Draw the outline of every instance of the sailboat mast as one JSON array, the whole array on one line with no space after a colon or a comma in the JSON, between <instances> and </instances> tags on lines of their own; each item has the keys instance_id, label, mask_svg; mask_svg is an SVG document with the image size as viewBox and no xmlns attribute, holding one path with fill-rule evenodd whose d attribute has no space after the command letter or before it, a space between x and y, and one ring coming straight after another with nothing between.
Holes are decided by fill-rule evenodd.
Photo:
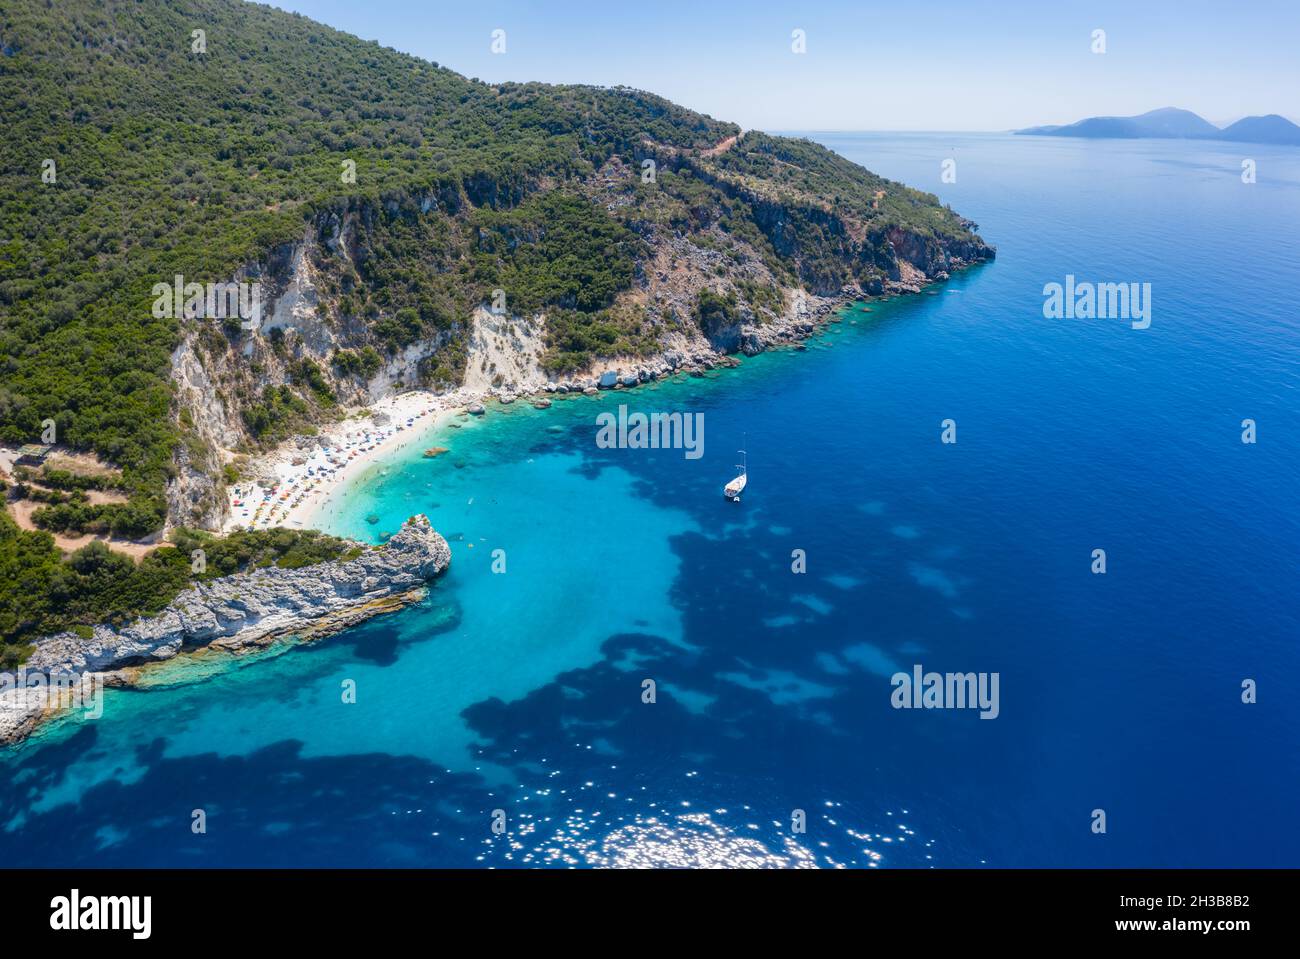
<instances>
[{"instance_id":1,"label":"sailboat mast","mask_svg":"<svg viewBox=\"0 0 1300 959\"><path fill-rule=\"evenodd\" d=\"M737 451L742 454L742 464L736 464L739 474L725 486L723 491L726 498L734 502L739 502L741 494L745 488L747 481L747 452L744 448Z\"/></svg>"}]
</instances>

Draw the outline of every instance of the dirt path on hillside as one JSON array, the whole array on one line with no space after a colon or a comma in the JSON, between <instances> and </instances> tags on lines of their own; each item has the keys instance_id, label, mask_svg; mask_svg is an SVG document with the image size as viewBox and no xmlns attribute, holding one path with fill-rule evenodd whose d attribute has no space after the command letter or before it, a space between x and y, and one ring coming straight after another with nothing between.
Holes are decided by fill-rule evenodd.
<instances>
[{"instance_id":1,"label":"dirt path on hillside","mask_svg":"<svg viewBox=\"0 0 1300 959\"><path fill-rule=\"evenodd\" d=\"M724 139L714 146L705 150L701 151L700 155L704 157L713 157L725 152L733 147L744 134L742 130L742 133Z\"/></svg>"},{"instance_id":2,"label":"dirt path on hillside","mask_svg":"<svg viewBox=\"0 0 1300 959\"><path fill-rule=\"evenodd\" d=\"M51 532L56 546L65 553L70 553L96 540L104 542L111 550L129 556L136 561L156 549L162 544L125 540L99 535L84 534L75 536ZM10 515L21 529L35 532L39 529L32 519L32 513L44 504L29 499L4 503Z\"/></svg>"}]
</instances>

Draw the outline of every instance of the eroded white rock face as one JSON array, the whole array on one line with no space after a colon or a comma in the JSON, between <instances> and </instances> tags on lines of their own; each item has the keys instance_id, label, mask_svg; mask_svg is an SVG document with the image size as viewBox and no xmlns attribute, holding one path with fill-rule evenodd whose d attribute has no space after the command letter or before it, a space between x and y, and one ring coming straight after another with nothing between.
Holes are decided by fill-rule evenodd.
<instances>
[{"instance_id":1,"label":"eroded white rock face","mask_svg":"<svg viewBox=\"0 0 1300 959\"><path fill-rule=\"evenodd\" d=\"M335 618L340 628L384 610L380 601L408 595L444 571L452 558L449 546L424 515L416 515L381 547L367 547L357 559L321 563L297 569L264 568L195 585L184 591L156 617L139 620L119 630L103 625L96 626L89 640L69 631L40 639L24 667L28 674L106 673L122 667L166 660L185 650L216 644L232 649L319 627ZM39 698L14 683L0 692L0 743L15 741L27 735L46 711ZM379 604L371 611L364 609L368 604Z\"/></svg>"},{"instance_id":2,"label":"eroded white rock face","mask_svg":"<svg viewBox=\"0 0 1300 959\"><path fill-rule=\"evenodd\" d=\"M385 356L382 367L366 381L367 396L374 398L386 397L399 392L402 386L421 383L420 363L434 354L451 339L449 332L431 337L417 340L409 345Z\"/></svg>"},{"instance_id":3,"label":"eroded white rock face","mask_svg":"<svg viewBox=\"0 0 1300 959\"><path fill-rule=\"evenodd\" d=\"M260 332L265 336L275 329L293 329L310 342L315 352L328 351L334 344L334 338L328 329L321 323L318 310L320 303L317 274L312 265L310 253L315 247L309 231L303 242L296 247L292 256L290 275L274 304L270 318L264 321Z\"/></svg>"},{"instance_id":4,"label":"eroded white rock face","mask_svg":"<svg viewBox=\"0 0 1300 959\"><path fill-rule=\"evenodd\" d=\"M523 394L541 391L548 380L541 367L541 358L545 350L545 325L542 316L499 315L480 305L474 312L468 348L464 387L472 393L482 395L500 390L515 394Z\"/></svg>"}]
</instances>

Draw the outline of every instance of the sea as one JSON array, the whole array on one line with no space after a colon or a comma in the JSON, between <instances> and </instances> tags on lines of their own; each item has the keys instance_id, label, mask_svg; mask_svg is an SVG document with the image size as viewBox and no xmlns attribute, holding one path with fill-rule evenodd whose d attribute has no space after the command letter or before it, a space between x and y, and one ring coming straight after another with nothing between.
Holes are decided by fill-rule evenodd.
<instances>
[{"instance_id":1,"label":"sea","mask_svg":"<svg viewBox=\"0 0 1300 959\"><path fill-rule=\"evenodd\" d=\"M726 370L532 408L523 401L451 421L356 479L320 521L328 531L376 543L424 512L453 547L453 564L419 604L320 641L238 659L210 655L158 669L146 689L106 691L102 718L70 717L0 756L0 861L7 866L272 866L459 867L738 866L886 868L1300 866L1295 797L1300 794L1300 341L1296 294L1300 244L1300 150L1247 144L955 134L807 133L870 170L933 193L977 224L998 258L922 293L851 306L800 349L776 349ZM1046 316L1044 288L1068 283L1135 283L1149 291L1149 320ZM600 414L681 412L702 424L703 452L598 444ZM739 503L721 495L743 461L749 482ZM988 692L987 709L955 695L964 687Z\"/></svg>"}]
</instances>

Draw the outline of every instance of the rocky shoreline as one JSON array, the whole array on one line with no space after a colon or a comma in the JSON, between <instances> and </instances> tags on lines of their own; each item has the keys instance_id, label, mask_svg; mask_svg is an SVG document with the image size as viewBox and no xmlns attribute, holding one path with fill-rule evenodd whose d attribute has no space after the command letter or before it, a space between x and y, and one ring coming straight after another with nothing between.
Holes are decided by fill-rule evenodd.
<instances>
[{"instance_id":1,"label":"rocky shoreline","mask_svg":"<svg viewBox=\"0 0 1300 959\"><path fill-rule=\"evenodd\" d=\"M381 546L362 546L357 558L320 563L295 569L271 567L238 573L214 581L195 583L156 616L139 620L119 630L98 624L88 637L69 631L39 639L20 674L0 673L0 744L18 743L40 724L69 704L59 694L60 685L128 686L133 684L138 668L204 649L232 652L264 647L290 637L305 640L331 634L379 614L397 609L422 597L428 582L442 573L451 561L451 548L423 514L409 518L400 531Z\"/></svg>"},{"instance_id":2,"label":"rocky shoreline","mask_svg":"<svg viewBox=\"0 0 1300 959\"><path fill-rule=\"evenodd\" d=\"M279 447L243 463L243 470L255 485L226 491L223 530L247 524L234 516L235 499L254 497L267 485L306 483L306 496L279 507L274 525L302 528L318 528L317 517L335 491L329 484L347 483L347 473L423 437L423 433L393 433L384 439L383 432L402 423L402 413L382 413L385 404L400 404L406 397L424 397L414 405L434 414L431 427L452 416L487 414L490 400L505 405L523 400L542 410L551 405L551 397L594 395L603 391L622 391L680 375L699 376L710 370L739 366L737 355L754 356L771 348L798 347L830 322L842 308L856 302L884 301L896 296L918 294L963 270L992 258L992 248L984 248L984 256L972 260L950 255L932 275L903 262L899 277L875 283L868 290L852 284L831 295L818 295L802 290L786 290L788 308L782 314L762 320L745 311L735 323L707 335L692 327L666 338L661 351L651 356L609 358L596 362L583 372L566 377L549 376L536 366L515 368L509 381L492 383L478 376L453 391L435 394L417 390L387 396L373 404L356 408L342 421L353 433L333 426L287 438ZM328 478L323 480L321 454L346 448L362 432L367 421L380 437L367 435L365 449L340 464L329 464ZM496 323L491 338L519 343L518 325L525 318L493 315L483 307L475 313L476 321ZM318 474L312 479L306 470L314 462Z\"/></svg>"},{"instance_id":3,"label":"rocky shoreline","mask_svg":"<svg viewBox=\"0 0 1300 959\"><path fill-rule=\"evenodd\" d=\"M913 268L897 280L888 280L869 291L856 286L845 287L837 294L826 296L806 294L804 310L787 313L767 322L748 320L722 331L719 343L698 334L650 357L598 362L586 374L525 385L506 385L485 389L479 399L494 398L507 404L521 398L537 398L543 394L594 393L604 390L630 388L670 376L737 365L736 353L752 357L772 348L800 344L826 325L837 311L855 302L883 300L896 296L922 293L926 287L949 281L951 274L945 270L931 276ZM986 259L966 261L954 258L949 262L953 273L973 267ZM469 403L466 409L475 414L483 413L482 403Z\"/></svg>"}]
</instances>

